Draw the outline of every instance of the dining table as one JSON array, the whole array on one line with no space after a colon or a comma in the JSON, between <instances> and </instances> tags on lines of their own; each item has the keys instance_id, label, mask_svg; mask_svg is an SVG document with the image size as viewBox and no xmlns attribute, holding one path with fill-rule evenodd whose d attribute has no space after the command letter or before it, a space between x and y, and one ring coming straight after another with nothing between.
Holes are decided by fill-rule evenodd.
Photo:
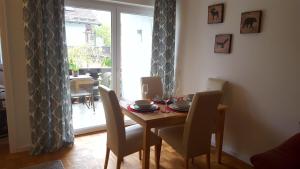
<instances>
[{"instance_id":1,"label":"dining table","mask_svg":"<svg viewBox=\"0 0 300 169\"><path fill-rule=\"evenodd\" d=\"M171 111L168 109L166 104L158 104L159 109L153 112L145 112L141 113L141 112L134 111L128 107L132 103L125 100L120 100L120 106L122 110L122 113L130 118L134 121L139 124L143 127L143 148L142 169L149 169L150 148L149 144L150 144L150 133L152 128L157 128L166 127L174 125L184 124L188 113L184 112ZM229 107L223 104L219 104L217 108L218 111L214 131L215 135L216 153L218 163L221 163L221 159L223 142L224 129L225 119L225 114L228 108Z\"/></svg>"}]
</instances>

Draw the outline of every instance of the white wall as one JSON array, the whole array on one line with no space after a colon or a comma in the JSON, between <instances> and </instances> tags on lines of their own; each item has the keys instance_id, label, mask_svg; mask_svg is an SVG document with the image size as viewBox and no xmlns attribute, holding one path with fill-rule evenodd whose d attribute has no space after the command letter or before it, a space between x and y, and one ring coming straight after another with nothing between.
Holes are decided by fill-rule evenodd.
<instances>
[{"instance_id":1,"label":"white wall","mask_svg":"<svg viewBox=\"0 0 300 169\"><path fill-rule=\"evenodd\" d=\"M6 93L10 95L5 99L14 105L10 105L8 116L8 122L10 141L11 151L21 151L27 148L30 144L30 131L29 122L28 103L28 99L26 73L26 66L24 41L24 37L22 1L16 0L9 0L4 2L3 4L1 0L1 5L5 5L4 8L6 12L7 27L8 45L8 52L4 53L9 55L4 56L5 68L5 76L6 74L5 80L9 79L9 81L5 82L6 88L10 90Z\"/></svg>"},{"instance_id":2,"label":"white wall","mask_svg":"<svg viewBox=\"0 0 300 169\"><path fill-rule=\"evenodd\" d=\"M300 101L299 97L300 93L300 49L300 29L299 22L300 18L299 1L295 0L284 1L280 0L225 0L225 18L224 23L211 25L207 25L207 7L212 4L222 2L214 0L181 0L180 5L181 28L179 33L180 41L180 45L178 50L179 58L179 88L182 93L191 93L204 89L206 81L208 77L216 77L228 80L232 84L227 88L226 102L230 107L229 111L226 115L225 138L225 150L235 155L244 161L248 161L250 156L257 153L262 152L277 145L300 130L298 122L300 121ZM258 34L240 34L239 29L241 12L252 10L263 10L262 28L262 32ZM214 39L215 35L221 33L233 33L233 46L231 54L214 54Z\"/></svg>"}]
</instances>

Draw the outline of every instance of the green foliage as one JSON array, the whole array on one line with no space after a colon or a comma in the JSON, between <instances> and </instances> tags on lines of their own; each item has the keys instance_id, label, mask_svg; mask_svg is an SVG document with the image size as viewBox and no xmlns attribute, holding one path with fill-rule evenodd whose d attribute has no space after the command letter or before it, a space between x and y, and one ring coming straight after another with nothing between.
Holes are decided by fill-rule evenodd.
<instances>
[{"instance_id":1,"label":"green foliage","mask_svg":"<svg viewBox=\"0 0 300 169\"><path fill-rule=\"evenodd\" d=\"M110 47L111 45L111 27L108 25L102 25L100 26L94 26L93 29L95 30L96 34L97 37L101 37L103 40L105 46Z\"/></svg>"},{"instance_id":2,"label":"green foliage","mask_svg":"<svg viewBox=\"0 0 300 169\"><path fill-rule=\"evenodd\" d=\"M111 67L112 66L112 62L111 57L104 57L102 60L102 66L105 67Z\"/></svg>"},{"instance_id":3,"label":"green foliage","mask_svg":"<svg viewBox=\"0 0 300 169\"><path fill-rule=\"evenodd\" d=\"M73 49L68 49L68 55L69 65L69 69L73 71L77 71L79 70L79 66L78 64L79 60L77 59L79 59L77 53L78 53L78 49L72 48Z\"/></svg>"},{"instance_id":4,"label":"green foliage","mask_svg":"<svg viewBox=\"0 0 300 169\"><path fill-rule=\"evenodd\" d=\"M69 61L69 69L73 71L79 71L79 67L72 59L70 60Z\"/></svg>"},{"instance_id":5,"label":"green foliage","mask_svg":"<svg viewBox=\"0 0 300 169\"><path fill-rule=\"evenodd\" d=\"M102 53L102 48L98 47L88 46L82 46L80 47L68 47L68 55L69 65L69 69L74 71L78 70L83 67L86 68L91 66L96 67L110 67L112 66L112 62L111 57L107 56L104 56Z\"/></svg>"}]
</instances>

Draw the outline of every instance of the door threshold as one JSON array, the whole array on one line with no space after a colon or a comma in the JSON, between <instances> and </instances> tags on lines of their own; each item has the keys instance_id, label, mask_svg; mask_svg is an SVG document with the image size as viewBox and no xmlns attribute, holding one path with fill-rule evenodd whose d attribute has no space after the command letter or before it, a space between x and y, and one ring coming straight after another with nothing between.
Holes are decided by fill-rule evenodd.
<instances>
[{"instance_id":1,"label":"door threshold","mask_svg":"<svg viewBox=\"0 0 300 169\"><path fill-rule=\"evenodd\" d=\"M106 129L106 125L100 125L96 126L88 127L77 129L75 129L75 136L80 136L93 134L101 132L105 132L107 128ZM125 126L128 126L136 124L137 123L132 120L126 120L125 122Z\"/></svg>"}]
</instances>

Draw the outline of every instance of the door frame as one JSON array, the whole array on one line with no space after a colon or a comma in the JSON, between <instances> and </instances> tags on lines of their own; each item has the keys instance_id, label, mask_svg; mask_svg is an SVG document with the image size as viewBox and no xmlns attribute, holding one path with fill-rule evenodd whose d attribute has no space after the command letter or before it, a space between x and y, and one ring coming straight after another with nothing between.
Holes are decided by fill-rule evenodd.
<instances>
[{"instance_id":1,"label":"door frame","mask_svg":"<svg viewBox=\"0 0 300 169\"><path fill-rule=\"evenodd\" d=\"M102 2L98 1L86 0L67 0L64 2L66 2L65 6L68 6L76 8L81 8L95 10L107 11L111 12L111 37L112 41L111 48L112 68L112 85L114 90L118 89L117 88L116 80L116 74L117 72L116 67L117 59L116 50L117 46L116 41L117 38L115 33L112 32L116 32L116 9L112 3Z\"/></svg>"},{"instance_id":2,"label":"door frame","mask_svg":"<svg viewBox=\"0 0 300 169\"><path fill-rule=\"evenodd\" d=\"M4 79L5 91L6 97L5 95L6 108L7 120L8 130L9 150L12 154L13 153L17 152L16 133L16 123L15 118L16 118L15 114L16 112L14 104L15 102L15 94L13 88L12 71L11 56L10 58L9 45L8 35L7 20L6 8L6 4L5 0L0 0L0 31L1 35L2 55L3 66L4 72L3 71Z\"/></svg>"},{"instance_id":3,"label":"door frame","mask_svg":"<svg viewBox=\"0 0 300 169\"><path fill-rule=\"evenodd\" d=\"M112 42L111 47L112 69L112 82L113 90L115 90L117 96L119 97L121 93L120 88L120 77L121 69L120 71L121 47L121 37L120 26L121 28L120 14L123 13L137 14L149 16L153 15L153 11L154 7L152 6L136 5L134 4L114 2L107 2L91 0L65 0L65 6L68 6L76 8L81 8L95 10L107 11L111 12L111 36ZM106 125L99 125L95 126L79 129L75 129L75 135L77 135L94 132L104 130L106 130ZM133 120L125 120L125 125L129 125L134 124Z\"/></svg>"},{"instance_id":4,"label":"door frame","mask_svg":"<svg viewBox=\"0 0 300 169\"><path fill-rule=\"evenodd\" d=\"M111 13L111 37L112 41L111 48L112 70L112 85L114 90L116 87L116 79L115 81L116 73L116 63L117 59L116 54L116 42L115 44L116 35L112 32L116 31L116 21L115 23L116 17L116 10L113 6L112 4L104 2L100 2L88 0L66 0L65 6L77 8L80 8L94 10L107 11ZM97 125L95 126L91 126L78 129L74 130L75 135L80 135L99 131L106 130L106 125Z\"/></svg>"},{"instance_id":5,"label":"door frame","mask_svg":"<svg viewBox=\"0 0 300 169\"><path fill-rule=\"evenodd\" d=\"M112 60L112 82L113 90L115 90L118 97L120 96L120 73L121 45L121 31L120 26L121 28L120 14L122 13L137 14L148 16L153 16L153 11L154 7L153 6L149 6L126 3L116 2L109 2L89 0L65 0L66 4L66 6L69 6L79 8L84 8L88 9L97 10L110 11L111 13L111 24L112 32L111 36L112 40L111 54Z\"/></svg>"}]
</instances>

